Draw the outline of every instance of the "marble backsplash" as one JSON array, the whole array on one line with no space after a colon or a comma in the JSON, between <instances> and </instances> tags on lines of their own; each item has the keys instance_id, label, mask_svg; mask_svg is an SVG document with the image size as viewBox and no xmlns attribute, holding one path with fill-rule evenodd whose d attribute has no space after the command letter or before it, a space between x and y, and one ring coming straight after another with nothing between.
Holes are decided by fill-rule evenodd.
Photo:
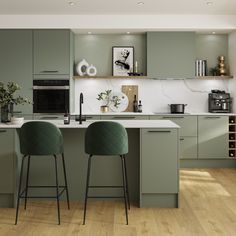
<instances>
[{"instance_id":1,"label":"marble backsplash","mask_svg":"<svg viewBox=\"0 0 236 236\"><path fill-rule=\"evenodd\" d=\"M101 102L96 99L97 94L105 90L110 89L113 91L121 91L121 85L138 85L139 93L138 99L142 101L143 107L143 112L169 112L169 108L168 104L175 103L183 103L188 105L185 107L187 113L202 112L208 112L208 93L213 89L225 90L226 92L230 91L230 80L208 80L192 79L170 80L133 79L80 79L75 81L75 113L79 113L79 94L82 92L84 96L83 113L96 113L100 112L100 108Z\"/></svg>"}]
</instances>

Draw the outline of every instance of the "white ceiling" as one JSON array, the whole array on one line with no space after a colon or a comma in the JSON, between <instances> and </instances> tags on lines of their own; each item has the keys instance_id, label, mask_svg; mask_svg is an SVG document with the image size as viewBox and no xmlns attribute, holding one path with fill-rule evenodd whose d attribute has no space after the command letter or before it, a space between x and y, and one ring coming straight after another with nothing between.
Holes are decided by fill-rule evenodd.
<instances>
[{"instance_id":1,"label":"white ceiling","mask_svg":"<svg viewBox=\"0 0 236 236\"><path fill-rule=\"evenodd\" d=\"M0 15L22 15L20 14L28 15L80 15L85 14L110 15L114 14L125 15L138 15L172 14L176 14L221 15L236 15L236 0L4 0L0 0ZM140 1L145 2L141 6L136 3ZM74 2L73 6L68 5L68 1ZM212 2L213 4L207 6L207 2Z\"/></svg>"}]
</instances>

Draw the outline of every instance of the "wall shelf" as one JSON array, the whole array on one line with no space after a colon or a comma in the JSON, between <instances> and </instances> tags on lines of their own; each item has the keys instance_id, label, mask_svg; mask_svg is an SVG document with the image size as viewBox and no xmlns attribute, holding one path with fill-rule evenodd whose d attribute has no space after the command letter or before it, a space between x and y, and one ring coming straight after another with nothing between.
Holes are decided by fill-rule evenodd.
<instances>
[{"instance_id":1,"label":"wall shelf","mask_svg":"<svg viewBox=\"0 0 236 236\"><path fill-rule=\"evenodd\" d=\"M147 76L75 76L72 78L77 79L148 79Z\"/></svg>"},{"instance_id":2,"label":"wall shelf","mask_svg":"<svg viewBox=\"0 0 236 236\"><path fill-rule=\"evenodd\" d=\"M194 78L199 79L214 79L212 80L219 79L233 79L233 76L199 76Z\"/></svg>"}]
</instances>

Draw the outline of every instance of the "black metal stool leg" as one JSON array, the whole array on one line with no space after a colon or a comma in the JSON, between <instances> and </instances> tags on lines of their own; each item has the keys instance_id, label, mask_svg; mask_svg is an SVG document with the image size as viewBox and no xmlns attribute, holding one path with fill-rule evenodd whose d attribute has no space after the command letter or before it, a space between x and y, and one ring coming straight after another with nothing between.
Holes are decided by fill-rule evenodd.
<instances>
[{"instance_id":1,"label":"black metal stool leg","mask_svg":"<svg viewBox=\"0 0 236 236\"><path fill-rule=\"evenodd\" d=\"M25 154L22 158L21 166L20 175L19 185L18 190L17 203L16 212L15 225L17 225L18 218L19 206L20 197L21 189L22 181L23 171L24 161L26 156Z\"/></svg>"},{"instance_id":2,"label":"black metal stool leg","mask_svg":"<svg viewBox=\"0 0 236 236\"><path fill-rule=\"evenodd\" d=\"M84 212L83 225L85 225L86 214L87 206L88 191L89 187L90 172L91 166L91 159L92 155L90 155L88 161L87 175L86 186L85 196L84 207Z\"/></svg>"},{"instance_id":3,"label":"black metal stool leg","mask_svg":"<svg viewBox=\"0 0 236 236\"><path fill-rule=\"evenodd\" d=\"M128 224L128 211L127 207L128 209L127 204L127 192L126 188L125 173L125 169L124 158L122 154L121 158L122 166L122 171L123 183L124 199L125 205L126 221L127 226Z\"/></svg>"},{"instance_id":4,"label":"black metal stool leg","mask_svg":"<svg viewBox=\"0 0 236 236\"><path fill-rule=\"evenodd\" d=\"M26 185L24 186L26 186L25 191L25 201L24 208L26 211L27 200L28 192L28 188L29 176L30 162L31 157L29 154L28 158L27 171L26 181Z\"/></svg>"},{"instance_id":5,"label":"black metal stool leg","mask_svg":"<svg viewBox=\"0 0 236 236\"><path fill-rule=\"evenodd\" d=\"M54 155L55 163L55 168L56 184L56 193L57 203L58 219L58 223L60 226L60 210L59 197L59 193L58 178L58 174L57 161L57 157L58 156Z\"/></svg>"},{"instance_id":6,"label":"black metal stool leg","mask_svg":"<svg viewBox=\"0 0 236 236\"><path fill-rule=\"evenodd\" d=\"M63 168L64 174L64 178L66 190L67 201L68 209L70 209L69 197L68 188L67 180L66 169L65 164L64 153L62 153Z\"/></svg>"},{"instance_id":7,"label":"black metal stool leg","mask_svg":"<svg viewBox=\"0 0 236 236\"><path fill-rule=\"evenodd\" d=\"M126 191L127 193L128 207L130 211L130 201L129 194L128 181L127 170L126 163L126 159L125 155L123 155L124 161L125 176L126 184Z\"/></svg>"}]
</instances>

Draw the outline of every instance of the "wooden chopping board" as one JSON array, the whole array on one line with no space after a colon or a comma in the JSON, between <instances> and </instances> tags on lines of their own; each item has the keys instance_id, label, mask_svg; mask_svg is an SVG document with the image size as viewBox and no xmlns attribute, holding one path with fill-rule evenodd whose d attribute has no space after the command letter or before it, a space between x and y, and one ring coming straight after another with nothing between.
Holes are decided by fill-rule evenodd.
<instances>
[{"instance_id":1,"label":"wooden chopping board","mask_svg":"<svg viewBox=\"0 0 236 236\"><path fill-rule=\"evenodd\" d=\"M127 96L129 100L129 104L126 110L124 111L127 112L133 112L133 107L134 95L136 95L137 102L138 100L138 85L122 85L122 92L127 95Z\"/></svg>"}]
</instances>

